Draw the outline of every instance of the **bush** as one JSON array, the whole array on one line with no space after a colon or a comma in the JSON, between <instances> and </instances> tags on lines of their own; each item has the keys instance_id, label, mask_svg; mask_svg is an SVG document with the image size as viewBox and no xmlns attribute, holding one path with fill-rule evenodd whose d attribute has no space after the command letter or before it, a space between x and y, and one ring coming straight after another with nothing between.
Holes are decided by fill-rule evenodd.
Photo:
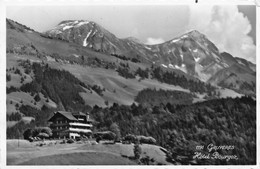
<instances>
[{"instance_id":1,"label":"bush","mask_svg":"<svg viewBox=\"0 0 260 169\"><path fill-rule=\"evenodd\" d=\"M102 137L103 140L115 140L116 136L116 134L112 132L109 132L105 133Z\"/></svg>"},{"instance_id":2,"label":"bush","mask_svg":"<svg viewBox=\"0 0 260 169\"><path fill-rule=\"evenodd\" d=\"M130 142L131 144L132 142L135 143L137 139L136 140L136 136L129 134L125 136L123 140L126 141Z\"/></svg>"},{"instance_id":3,"label":"bush","mask_svg":"<svg viewBox=\"0 0 260 169\"><path fill-rule=\"evenodd\" d=\"M118 74L123 77L127 79L128 78L132 79L136 77L135 76L128 68L129 67L119 67L117 70Z\"/></svg>"},{"instance_id":4,"label":"bush","mask_svg":"<svg viewBox=\"0 0 260 169\"><path fill-rule=\"evenodd\" d=\"M13 73L21 75L21 71L20 70L16 68L15 72Z\"/></svg>"},{"instance_id":5,"label":"bush","mask_svg":"<svg viewBox=\"0 0 260 169\"><path fill-rule=\"evenodd\" d=\"M38 92L34 98L35 101L38 102L41 100L39 95Z\"/></svg>"},{"instance_id":6,"label":"bush","mask_svg":"<svg viewBox=\"0 0 260 169\"><path fill-rule=\"evenodd\" d=\"M27 139L29 142L33 142L34 141L33 137L30 137Z\"/></svg>"},{"instance_id":7,"label":"bush","mask_svg":"<svg viewBox=\"0 0 260 169\"><path fill-rule=\"evenodd\" d=\"M140 146L138 142L137 144L134 145L134 155L135 159L140 159L140 158L142 151Z\"/></svg>"},{"instance_id":8,"label":"bush","mask_svg":"<svg viewBox=\"0 0 260 169\"><path fill-rule=\"evenodd\" d=\"M52 132L50 128L48 127L38 127L34 129L29 128L25 130L23 134L24 138L24 139L29 140L30 137L48 138L51 136L52 136Z\"/></svg>"},{"instance_id":9,"label":"bush","mask_svg":"<svg viewBox=\"0 0 260 169\"><path fill-rule=\"evenodd\" d=\"M93 85L91 88L93 89L91 90L94 90L98 95L103 96L103 91L105 91L105 88L103 88L97 85Z\"/></svg>"},{"instance_id":10,"label":"bush","mask_svg":"<svg viewBox=\"0 0 260 169\"><path fill-rule=\"evenodd\" d=\"M10 114L12 115L7 114L7 115L6 118L7 116L7 121L20 121L22 117L20 113L16 112L14 113Z\"/></svg>"},{"instance_id":11,"label":"bush","mask_svg":"<svg viewBox=\"0 0 260 169\"><path fill-rule=\"evenodd\" d=\"M95 140L99 140L97 142L101 140L115 140L116 136L116 134L110 131L104 131L102 132L98 132L94 134L94 137L97 139Z\"/></svg>"},{"instance_id":12,"label":"bush","mask_svg":"<svg viewBox=\"0 0 260 169\"><path fill-rule=\"evenodd\" d=\"M141 143L150 144L156 144L156 140L152 137L141 136L137 136L137 140Z\"/></svg>"},{"instance_id":13,"label":"bush","mask_svg":"<svg viewBox=\"0 0 260 169\"><path fill-rule=\"evenodd\" d=\"M23 134L24 139L31 141L30 140L30 139L33 135L33 130L29 128L25 130Z\"/></svg>"},{"instance_id":14,"label":"bush","mask_svg":"<svg viewBox=\"0 0 260 169\"><path fill-rule=\"evenodd\" d=\"M49 135L45 133L40 133L36 136L42 139L47 138L49 138Z\"/></svg>"},{"instance_id":15,"label":"bush","mask_svg":"<svg viewBox=\"0 0 260 169\"><path fill-rule=\"evenodd\" d=\"M10 81L11 81L11 75L10 74L6 74L6 78L7 82Z\"/></svg>"},{"instance_id":16,"label":"bush","mask_svg":"<svg viewBox=\"0 0 260 169\"><path fill-rule=\"evenodd\" d=\"M14 92L19 91L19 89L13 86L9 86L11 87L6 87L6 93L8 94Z\"/></svg>"},{"instance_id":17,"label":"bush","mask_svg":"<svg viewBox=\"0 0 260 169\"><path fill-rule=\"evenodd\" d=\"M52 130L48 127L38 127L34 129L33 132L33 137L35 137L39 135L40 133L44 133L48 135L48 136L52 136Z\"/></svg>"},{"instance_id":18,"label":"bush","mask_svg":"<svg viewBox=\"0 0 260 169\"><path fill-rule=\"evenodd\" d=\"M140 160L143 165L149 165L154 163L156 161L154 159L149 157L150 156L147 156L140 159ZM158 163L158 165L159 165L159 164Z\"/></svg>"},{"instance_id":19,"label":"bush","mask_svg":"<svg viewBox=\"0 0 260 169\"><path fill-rule=\"evenodd\" d=\"M49 135L50 136L52 136L52 130L48 127L41 127L41 131L40 129L41 133L45 133Z\"/></svg>"},{"instance_id":20,"label":"bush","mask_svg":"<svg viewBox=\"0 0 260 169\"><path fill-rule=\"evenodd\" d=\"M73 139L69 139L68 138L67 143L71 144L75 142L74 141Z\"/></svg>"}]
</instances>

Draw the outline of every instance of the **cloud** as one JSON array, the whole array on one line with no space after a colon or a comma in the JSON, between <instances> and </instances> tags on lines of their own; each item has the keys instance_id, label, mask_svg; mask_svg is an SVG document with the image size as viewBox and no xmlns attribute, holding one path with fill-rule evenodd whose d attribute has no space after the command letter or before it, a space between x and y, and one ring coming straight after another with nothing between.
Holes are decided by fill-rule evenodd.
<instances>
[{"instance_id":1,"label":"cloud","mask_svg":"<svg viewBox=\"0 0 260 169\"><path fill-rule=\"evenodd\" d=\"M250 22L246 16L245 16L239 11L237 6L230 5L224 6L199 6L190 6L189 15L189 23L186 29L187 30L195 29L206 35L208 39L215 43L221 52L224 51L228 52L235 57L240 57L248 60L254 63L256 62L256 46L255 46L252 38L248 34L251 30L251 26Z\"/></svg>"},{"instance_id":2,"label":"cloud","mask_svg":"<svg viewBox=\"0 0 260 169\"><path fill-rule=\"evenodd\" d=\"M148 40L145 42L145 44L152 45L156 44L160 44L164 42L165 42L165 40L161 38L154 38L150 37L146 39Z\"/></svg>"}]
</instances>

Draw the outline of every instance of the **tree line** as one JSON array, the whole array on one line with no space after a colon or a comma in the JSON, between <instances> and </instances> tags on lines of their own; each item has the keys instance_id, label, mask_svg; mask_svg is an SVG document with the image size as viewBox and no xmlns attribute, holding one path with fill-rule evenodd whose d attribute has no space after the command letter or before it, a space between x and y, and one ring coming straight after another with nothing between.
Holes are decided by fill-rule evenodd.
<instances>
[{"instance_id":1,"label":"tree line","mask_svg":"<svg viewBox=\"0 0 260 169\"><path fill-rule=\"evenodd\" d=\"M135 101L145 106L149 106L149 107L157 105L170 103L171 104L191 104L193 100L193 95L189 93L181 91L165 90L159 89L159 90L147 88L148 89L143 89L143 90L139 92L135 99Z\"/></svg>"}]
</instances>

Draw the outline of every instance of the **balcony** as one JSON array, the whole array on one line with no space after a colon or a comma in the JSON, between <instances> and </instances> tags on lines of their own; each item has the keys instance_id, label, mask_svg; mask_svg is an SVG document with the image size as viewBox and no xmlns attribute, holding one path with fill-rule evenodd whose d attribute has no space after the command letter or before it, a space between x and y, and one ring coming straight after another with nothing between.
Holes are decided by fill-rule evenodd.
<instances>
[{"instance_id":1,"label":"balcony","mask_svg":"<svg viewBox=\"0 0 260 169\"><path fill-rule=\"evenodd\" d=\"M74 128L69 128L68 132L69 130L69 132L73 132L80 133L78 132L88 133L92 133L92 131L88 129L84 129Z\"/></svg>"},{"instance_id":2,"label":"balcony","mask_svg":"<svg viewBox=\"0 0 260 169\"><path fill-rule=\"evenodd\" d=\"M72 122L74 123L69 123L70 126L78 127L76 126L85 127L89 127L90 128L94 126L91 124L82 123Z\"/></svg>"}]
</instances>

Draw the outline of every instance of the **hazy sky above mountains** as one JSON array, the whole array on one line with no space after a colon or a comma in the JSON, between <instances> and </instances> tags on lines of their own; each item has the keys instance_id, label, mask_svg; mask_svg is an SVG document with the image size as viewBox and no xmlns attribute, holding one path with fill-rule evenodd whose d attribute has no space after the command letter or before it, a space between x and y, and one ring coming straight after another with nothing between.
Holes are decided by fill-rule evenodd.
<instances>
[{"instance_id":1,"label":"hazy sky above mountains","mask_svg":"<svg viewBox=\"0 0 260 169\"><path fill-rule=\"evenodd\" d=\"M195 29L206 35L209 39L214 42L221 51L226 51L230 53L234 56L245 58L255 63L256 57L255 35L256 29L256 6L240 6L238 7L233 5L217 6L208 6L197 5L189 6L185 5L181 6L139 6L98 6L13 6L7 7L7 17L18 22L28 26L40 32L45 31L54 27L62 20L82 20L80 19L93 21L99 24L119 38L134 37L148 44L153 44L165 42L183 34L188 31Z\"/></svg>"}]
</instances>

